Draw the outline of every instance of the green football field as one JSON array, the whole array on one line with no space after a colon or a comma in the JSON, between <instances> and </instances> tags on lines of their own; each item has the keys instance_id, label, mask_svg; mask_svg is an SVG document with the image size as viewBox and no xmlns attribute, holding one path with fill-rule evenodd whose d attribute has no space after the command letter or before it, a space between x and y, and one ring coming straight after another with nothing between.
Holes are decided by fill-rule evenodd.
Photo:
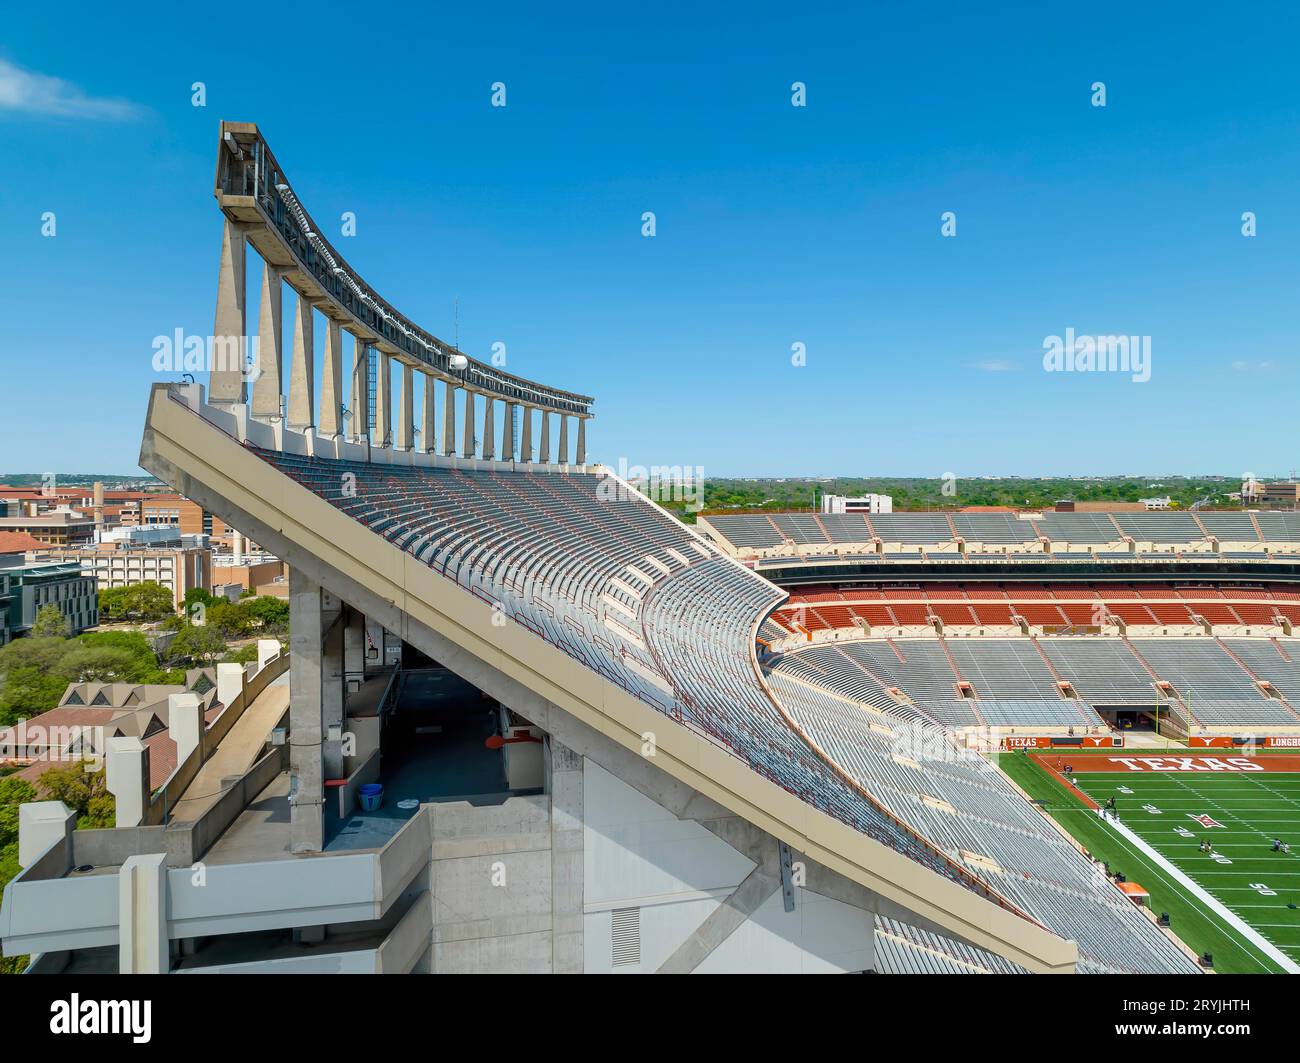
<instances>
[{"instance_id":1,"label":"green football field","mask_svg":"<svg viewBox=\"0 0 1300 1063\"><path fill-rule=\"evenodd\" d=\"M1156 772L1088 773L1075 775L1080 788L1101 805L1114 796L1122 823L1291 960L1300 963L1300 773L1250 773ZM1291 845L1290 854L1271 851L1274 838ZM1209 840L1214 853L1201 853L1201 841ZM1144 885L1140 871L1129 876ZM1193 817L1204 817L1217 826L1204 824Z\"/></svg>"},{"instance_id":2,"label":"green football field","mask_svg":"<svg viewBox=\"0 0 1300 1063\"><path fill-rule=\"evenodd\" d=\"M1123 823L1153 849L1294 962L1300 963L1300 907L1300 878L1300 773L1257 773L1145 772L1096 773L1079 771L1073 778L1100 805L1114 794ZM1153 911L1170 913L1173 931L1197 953L1211 952L1219 973L1281 972L1284 968L1228 920L1205 904L1167 869L1084 805L1078 792L1031 757L1021 754L1000 756L999 767L1091 853L1149 891ZM1291 856L1271 852L1272 837L1279 837L1293 847ZM1221 860L1199 853L1201 838L1208 836ZM1188 817L1207 814L1224 827L1205 827Z\"/></svg>"}]
</instances>

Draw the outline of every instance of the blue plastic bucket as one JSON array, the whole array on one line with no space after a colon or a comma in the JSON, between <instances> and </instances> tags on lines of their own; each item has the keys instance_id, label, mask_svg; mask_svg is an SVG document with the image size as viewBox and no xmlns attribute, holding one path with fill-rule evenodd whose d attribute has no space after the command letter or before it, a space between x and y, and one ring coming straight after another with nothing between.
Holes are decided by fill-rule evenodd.
<instances>
[{"instance_id":1,"label":"blue plastic bucket","mask_svg":"<svg viewBox=\"0 0 1300 1063\"><path fill-rule=\"evenodd\" d=\"M359 790L360 802L363 810L369 812L377 811L382 804L383 785L372 783L362 785Z\"/></svg>"}]
</instances>

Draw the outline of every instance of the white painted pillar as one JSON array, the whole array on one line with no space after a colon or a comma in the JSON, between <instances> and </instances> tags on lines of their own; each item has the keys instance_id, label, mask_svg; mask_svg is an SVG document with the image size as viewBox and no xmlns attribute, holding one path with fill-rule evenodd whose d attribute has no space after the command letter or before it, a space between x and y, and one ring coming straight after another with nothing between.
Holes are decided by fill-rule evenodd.
<instances>
[{"instance_id":1,"label":"white painted pillar","mask_svg":"<svg viewBox=\"0 0 1300 1063\"><path fill-rule=\"evenodd\" d=\"M199 746L204 730L203 707L197 694L188 691L168 696L168 731L176 746L177 766L183 764L194 750Z\"/></svg>"},{"instance_id":2,"label":"white painted pillar","mask_svg":"<svg viewBox=\"0 0 1300 1063\"><path fill-rule=\"evenodd\" d=\"M259 673L269 663L280 655L282 649L279 640L273 639L257 639L257 665Z\"/></svg>"},{"instance_id":3,"label":"white painted pillar","mask_svg":"<svg viewBox=\"0 0 1300 1063\"><path fill-rule=\"evenodd\" d=\"M568 464L569 460L569 429L568 431L569 417L562 413L558 415L559 421L559 452L557 456L558 463L562 464Z\"/></svg>"},{"instance_id":4,"label":"white painted pillar","mask_svg":"<svg viewBox=\"0 0 1300 1063\"><path fill-rule=\"evenodd\" d=\"M282 275L279 269L267 262L263 270L257 342L258 346L256 366L257 374L252 387L252 416L263 420L278 419L281 415L282 372L283 366L282 305Z\"/></svg>"},{"instance_id":5,"label":"white painted pillar","mask_svg":"<svg viewBox=\"0 0 1300 1063\"><path fill-rule=\"evenodd\" d=\"M579 417L578 421L576 451L575 462L579 465L586 465L586 435L585 426L587 418L583 417Z\"/></svg>"},{"instance_id":6,"label":"white painted pillar","mask_svg":"<svg viewBox=\"0 0 1300 1063\"><path fill-rule=\"evenodd\" d=\"M107 740L106 767L106 788L114 796L116 804L116 817L115 824L118 828L139 826L143 823L151 791L149 781L149 750L140 739L131 737L114 737Z\"/></svg>"},{"instance_id":7,"label":"white painted pillar","mask_svg":"<svg viewBox=\"0 0 1300 1063\"><path fill-rule=\"evenodd\" d=\"M244 668L242 664L234 663L218 663L216 667L217 681L217 699L224 706L229 707L235 698L242 692L244 683Z\"/></svg>"},{"instance_id":8,"label":"white painted pillar","mask_svg":"<svg viewBox=\"0 0 1300 1063\"><path fill-rule=\"evenodd\" d=\"M170 965L167 919L168 880L165 853L129 856L119 870L119 974L162 974L168 972Z\"/></svg>"},{"instance_id":9,"label":"white painted pillar","mask_svg":"<svg viewBox=\"0 0 1300 1063\"><path fill-rule=\"evenodd\" d=\"M23 869L30 866L55 844L70 837L76 828L77 812L69 808L61 801L37 801L20 804L18 808L18 863Z\"/></svg>"}]
</instances>

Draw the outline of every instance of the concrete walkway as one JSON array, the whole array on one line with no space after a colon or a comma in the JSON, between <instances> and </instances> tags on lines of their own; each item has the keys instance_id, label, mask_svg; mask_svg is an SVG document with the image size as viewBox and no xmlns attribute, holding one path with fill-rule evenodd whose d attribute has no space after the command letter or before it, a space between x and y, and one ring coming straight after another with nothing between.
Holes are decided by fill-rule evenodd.
<instances>
[{"instance_id":1,"label":"concrete walkway","mask_svg":"<svg viewBox=\"0 0 1300 1063\"><path fill-rule=\"evenodd\" d=\"M269 685L245 711L222 741L213 755L202 767L172 811L171 822L195 822L223 793L225 780L242 777L252 766L272 730L288 707L290 694L288 671Z\"/></svg>"}]
</instances>

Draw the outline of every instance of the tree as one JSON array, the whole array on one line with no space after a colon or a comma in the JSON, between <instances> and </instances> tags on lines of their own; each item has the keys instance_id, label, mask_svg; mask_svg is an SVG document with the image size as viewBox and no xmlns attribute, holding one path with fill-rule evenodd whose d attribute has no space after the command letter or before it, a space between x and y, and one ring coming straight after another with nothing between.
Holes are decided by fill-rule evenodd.
<instances>
[{"instance_id":1,"label":"tree","mask_svg":"<svg viewBox=\"0 0 1300 1063\"><path fill-rule=\"evenodd\" d=\"M66 616L57 604L47 604L38 611L30 632L30 638L66 638L70 633L70 625Z\"/></svg>"},{"instance_id":2,"label":"tree","mask_svg":"<svg viewBox=\"0 0 1300 1063\"><path fill-rule=\"evenodd\" d=\"M141 622L151 622L171 615L175 611L172 593L156 581L144 581L127 587L110 588L99 591L99 609L101 617L113 620L133 620Z\"/></svg>"},{"instance_id":3,"label":"tree","mask_svg":"<svg viewBox=\"0 0 1300 1063\"><path fill-rule=\"evenodd\" d=\"M163 683L166 679L148 642L140 632L88 632L72 640L52 637L18 639L0 649L0 727L40 713L57 705L68 684L83 681Z\"/></svg>"},{"instance_id":4,"label":"tree","mask_svg":"<svg viewBox=\"0 0 1300 1063\"><path fill-rule=\"evenodd\" d=\"M61 801L78 814L77 829L111 828L115 826L115 798L107 791L105 770L101 768L95 772L86 771L86 764L76 762L47 768L36 781L36 787L45 800Z\"/></svg>"},{"instance_id":5,"label":"tree","mask_svg":"<svg viewBox=\"0 0 1300 1063\"><path fill-rule=\"evenodd\" d=\"M57 638L24 638L15 640L0 650L0 726L10 725L18 720L43 712L57 704L68 682L56 668L69 645L68 640Z\"/></svg>"},{"instance_id":6,"label":"tree","mask_svg":"<svg viewBox=\"0 0 1300 1063\"><path fill-rule=\"evenodd\" d=\"M176 637L171 644L170 653L173 658L186 658L207 665L211 664L226 651L226 642L221 633L211 623L202 626L188 625Z\"/></svg>"}]
</instances>

